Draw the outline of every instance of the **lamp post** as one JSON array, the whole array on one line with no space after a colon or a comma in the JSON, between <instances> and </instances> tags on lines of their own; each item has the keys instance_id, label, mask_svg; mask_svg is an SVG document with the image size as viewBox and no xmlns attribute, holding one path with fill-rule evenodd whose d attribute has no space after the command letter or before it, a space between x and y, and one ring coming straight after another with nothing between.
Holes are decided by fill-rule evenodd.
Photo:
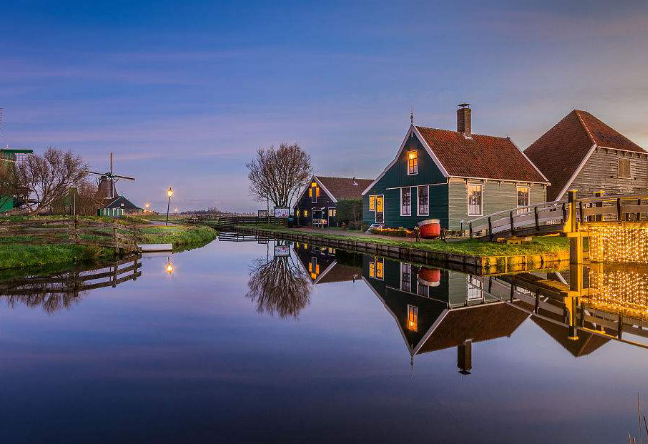
<instances>
[{"instance_id":1,"label":"lamp post","mask_svg":"<svg viewBox=\"0 0 648 444\"><path fill-rule=\"evenodd\" d=\"M167 190L168 200L168 204L167 209L166 220L165 225L168 225L168 223L170 204L171 196L173 195L173 191L171 187Z\"/></svg>"},{"instance_id":2,"label":"lamp post","mask_svg":"<svg viewBox=\"0 0 648 444\"><path fill-rule=\"evenodd\" d=\"M148 212L149 211L150 203L147 202L145 205L145 212Z\"/></svg>"}]
</instances>

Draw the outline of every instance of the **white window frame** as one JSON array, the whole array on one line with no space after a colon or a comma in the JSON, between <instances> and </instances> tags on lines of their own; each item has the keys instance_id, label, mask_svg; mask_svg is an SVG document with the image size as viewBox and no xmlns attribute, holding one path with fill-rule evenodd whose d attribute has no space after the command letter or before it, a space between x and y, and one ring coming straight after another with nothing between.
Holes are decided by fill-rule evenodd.
<instances>
[{"instance_id":1,"label":"white window frame","mask_svg":"<svg viewBox=\"0 0 648 444\"><path fill-rule=\"evenodd\" d=\"M430 203L429 196L429 185L420 185L422 186L417 186L417 216L429 216L429 201ZM427 212L423 213L424 212L420 212L420 191L418 191L422 188L426 188L427 190Z\"/></svg>"},{"instance_id":2,"label":"white window frame","mask_svg":"<svg viewBox=\"0 0 648 444\"><path fill-rule=\"evenodd\" d=\"M412 272L413 272L411 264L403 262L401 262L400 265L400 287L401 291L405 292L412 293L412 285L413 277ZM405 287L403 279L404 272L404 268L407 268L408 272L406 273L409 274L409 279L408 284L409 288L405 290Z\"/></svg>"},{"instance_id":3,"label":"white window frame","mask_svg":"<svg viewBox=\"0 0 648 444\"><path fill-rule=\"evenodd\" d=\"M518 185L520 184L516 185L516 200L517 208L521 208L530 206L531 204L531 186L529 185ZM527 201L526 205L520 205L519 202L519 195L520 189L526 189L528 194L527 195ZM518 215L525 214L530 211L528 208L526 209L518 210L517 213Z\"/></svg>"},{"instance_id":4,"label":"white window frame","mask_svg":"<svg viewBox=\"0 0 648 444\"><path fill-rule=\"evenodd\" d=\"M472 183L468 182L466 186L467 195L467 215L472 217L473 216L483 216L484 196L484 188L483 183ZM471 205L470 203L471 187L480 187L481 193L480 206L480 210L479 214L471 214Z\"/></svg>"},{"instance_id":5,"label":"white window frame","mask_svg":"<svg viewBox=\"0 0 648 444\"><path fill-rule=\"evenodd\" d=\"M467 303L479 301L484 301L483 281L482 281L471 275L466 275L467 287L467 296L466 301Z\"/></svg>"},{"instance_id":6,"label":"white window frame","mask_svg":"<svg viewBox=\"0 0 648 444\"><path fill-rule=\"evenodd\" d=\"M419 169L419 167L418 150L414 149L406 151L407 171L407 175L418 175ZM414 167L411 173L410 171L410 161L409 154L413 151L416 155L416 164L415 169Z\"/></svg>"},{"instance_id":7,"label":"white window frame","mask_svg":"<svg viewBox=\"0 0 648 444\"><path fill-rule=\"evenodd\" d=\"M400 188L400 216L405 217L412 216L412 188L415 188L413 187L404 187ZM408 189L410 194L409 197L409 214L403 214L403 190L406 190L404 189Z\"/></svg>"}]
</instances>

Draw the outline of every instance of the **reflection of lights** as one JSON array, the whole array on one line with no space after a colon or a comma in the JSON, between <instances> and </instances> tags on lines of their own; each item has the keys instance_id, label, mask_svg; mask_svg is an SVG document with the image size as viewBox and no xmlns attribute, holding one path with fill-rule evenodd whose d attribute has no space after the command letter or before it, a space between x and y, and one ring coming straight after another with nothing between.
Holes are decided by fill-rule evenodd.
<instances>
[{"instance_id":1,"label":"reflection of lights","mask_svg":"<svg viewBox=\"0 0 648 444\"><path fill-rule=\"evenodd\" d=\"M165 271L170 275L174 272L174 266L170 259L171 258L167 258L167 263L165 267Z\"/></svg>"},{"instance_id":2,"label":"reflection of lights","mask_svg":"<svg viewBox=\"0 0 648 444\"><path fill-rule=\"evenodd\" d=\"M623 314L648 320L648 274L641 272L620 270L601 272L591 270L589 274L590 287L589 292L583 299L594 308Z\"/></svg>"}]
</instances>

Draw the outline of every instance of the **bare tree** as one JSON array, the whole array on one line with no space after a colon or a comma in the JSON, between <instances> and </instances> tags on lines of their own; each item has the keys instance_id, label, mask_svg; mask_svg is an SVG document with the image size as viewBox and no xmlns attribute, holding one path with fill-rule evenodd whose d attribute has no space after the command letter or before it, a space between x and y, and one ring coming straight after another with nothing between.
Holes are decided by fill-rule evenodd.
<instances>
[{"instance_id":1,"label":"bare tree","mask_svg":"<svg viewBox=\"0 0 648 444\"><path fill-rule=\"evenodd\" d=\"M246 165L249 171L250 189L252 196L261 201L268 199L278 208L290 208L293 200L308 182L313 173L310 162L310 156L302 150L298 144L290 145L283 143L275 150L274 145L266 149L261 148L257 150L256 157Z\"/></svg>"},{"instance_id":2,"label":"bare tree","mask_svg":"<svg viewBox=\"0 0 648 444\"><path fill-rule=\"evenodd\" d=\"M293 262L290 257L276 257L268 262L257 260L250 272L250 279L248 283L249 291L246 296L257 303L257 309L259 313L267 312L273 316L276 312L280 318L292 317L297 318L301 310L309 304L312 285L307 275L301 267Z\"/></svg>"},{"instance_id":3,"label":"bare tree","mask_svg":"<svg viewBox=\"0 0 648 444\"><path fill-rule=\"evenodd\" d=\"M0 205L4 204L3 199L12 199L16 191L15 163L9 160L4 159L0 157Z\"/></svg>"},{"instance_id":4,"label":"bare tree","mask_svg":"<svg viewBox=\"0 0 648 444\"><path fill-rule=\"evenodd\" d=\"M25 193L24 199L30 212L34 213L49 210L54 202L63 198L68 192L70 187L77 186L88 174L88 167L79 156L73 155L70 151L64 152L50 146L45 152L42 157L34 154L30 155L22 162L16 165L17 188Z\"/></svg>"}]
</instances>

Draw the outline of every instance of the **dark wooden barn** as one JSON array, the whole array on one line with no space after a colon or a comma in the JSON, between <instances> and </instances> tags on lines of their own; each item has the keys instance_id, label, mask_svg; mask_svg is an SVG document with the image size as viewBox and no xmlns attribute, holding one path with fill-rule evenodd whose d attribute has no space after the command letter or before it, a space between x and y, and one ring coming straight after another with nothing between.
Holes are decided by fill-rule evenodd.
<instances>
[{"instance_id":1,"label":"dark wooden barn","mask_svg":"<svg viewBox=\"0 0 648 444\"><path fill-rule=\"evenodd\" d=\"M627 138L589 113L581 110L574 110L527 148L525 153L551 182L547 195L547 201L567 200L567 190L576 189L580 197L592 197L595 192L602 191L606 194L645 194L648 190L648 154L644 149Z\"/></svg>"},{"instance_id":2,"label":"dark wooden barn","mask_svg":"<svg viewBox=\"0 0 648 444\"><path fill-rule=\"evenodd\" d=\"M337 205L340 200L355 200L360 201L362 198L362 192L368 185L372 183L372 179L365 179L319 176L313 176L307 187L302 192L294 208L294 213L298 220L299 225L338 226L337 209Z\"/></svg>"}]
</instances>

